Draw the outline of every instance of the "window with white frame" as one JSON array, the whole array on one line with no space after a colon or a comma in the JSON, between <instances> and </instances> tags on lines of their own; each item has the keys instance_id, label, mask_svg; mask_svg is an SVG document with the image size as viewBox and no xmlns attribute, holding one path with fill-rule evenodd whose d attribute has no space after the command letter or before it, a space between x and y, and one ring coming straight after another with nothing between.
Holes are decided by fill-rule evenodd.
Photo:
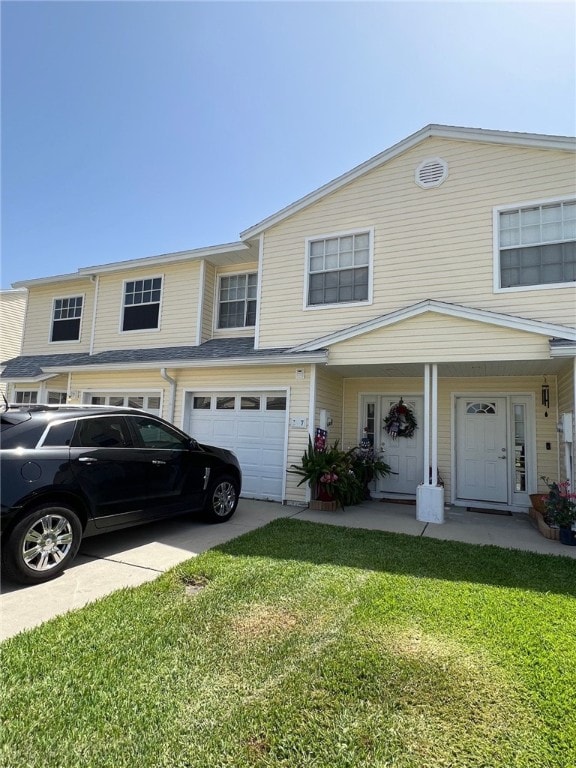
<instances>
[{"instance_id":1,"label":"window with white frame","mask_svg":"<svg viewBox=\"0 0 576 768\"><path fill-rule=\"evenodd\" d=\"M308 240L308 287L307 306L314 306L352 302L360 302L367 301L369 297L370 232L362 232L352 234Z\"/></svg>"},{"instance_id":2,"label":"window with white frame","mask_svg":"<svg viewBox=\"0 0 576 768\"><path fill-rule=\"evenodd\" d=\"M36 404L38 401L38 391L36 390L29 391L21 390L16 390L14 393L15 402L18 404Z\"/></svg>"},{"instance_id":3,"label":"window with white frame","mask_svg":"<svg viewBox=\"0 0 576 768\"><path fill-rule=\"evenodd\" d=\"M571 200L502 210L498 214L498 220L500 287L505 288L576 282L576 200Z\"/></svg>"},{"instance_id":4,"label":"window with white frame","mask_svg":"<svg viewBox=\"0 0 576 768\"><path fill-rule=\"evenodd\" d=\"M162 289L162 277L127 281L124 286L124 300L122 330L127 331L150 329L157 329L159 325L160 304Z\"/></svg>"},{"instance_id":5,"label":"window with white frame","mask_svg":"<svg viewBox=\"0 0 576 768\"><path fill-rule=\"evenodd\" d=\"M74 297L58 298L54 299L52 325L50 342L71 341L78 341L80 338L80 328L83 306L83 296L76 296Z\"/></svg>"},{"instance_id":6,"label":"window with white frame","mask_svg":"<svg viewBox=\"0 0 576 768\"><path fill-rule=\"evenodd\" d=\"M237 328L254 326L256 321L257 291L257 273L249 273L233 275L221 276L219 284L219 303L218 328Z\"/></svg>"},{"instance_id":7,"label":"window with white frame","mask_svg":"<svg viewBox=\"0 0 576 768\"><path fill-rule=\"evenodd\" d=\"M49 390L47 393L47 403L51 405L55 405L66 404L67 400L67 393L64 391L53 391Z\"/></svg>"},{"instance_id":8,"label":"window with white frame","mask_svg":"<svg viewBox=\"0 0 576 768\"><path fill-rule=\"evenodd\" d=\"M92 392L84 394L84 402L93 405L125 407L138 408L155 415L161 416L161 399L159 394L155 393L104 393Z\"/></svg>"}]
</instances>

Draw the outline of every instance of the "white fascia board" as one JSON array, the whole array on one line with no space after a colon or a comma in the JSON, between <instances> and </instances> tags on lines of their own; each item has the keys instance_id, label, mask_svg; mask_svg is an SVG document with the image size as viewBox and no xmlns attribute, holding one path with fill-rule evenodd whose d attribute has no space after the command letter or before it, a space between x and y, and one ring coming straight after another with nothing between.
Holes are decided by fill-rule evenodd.
<instances>
[{"instance_id":1,"label":"white fascia board","mask_svg":"<svg viewBox=\"0 0 576 768\"><path fill-rule=\"evenodd\" d=\"M35 278L12 283L12 287L15 289L25 288L26 289L40 285L84 280L89 281L91 276L77 273L75 273L39 278Z\"/></svg>"},{"instance_id":2,"label":"white fascia board","mask_svg":"<svg viewBox=\"0 0 576 768\"><path fill-rule=\"evenodd\" d=\"M50 380L61 374L60 370L55 372L45 373L35 376L18 376L6 377L2 378L2 382L11 383L15 382L26 383L37 383ZM6 367L1 367L0 373L4 371Z\"/></svg>"},{"instance_id":3,"label":"white fascia board","mask_svg":"<svg viewBox=\"0 0 576 768\"><path fill-rule=\"evenodd\" d=\"M567 357L569 358L576 357L576 343L570 345L565 345L561 347L557 347L551 346L550 355L554 358L558 358Z\"/></svg>"},{"instance_id":4,"label":"white fascia board","mask_svg":"<svg viewBox=\"0 0 576 768\"><path fill-rule=\"evenodd\" d=\"M238 241L233 243L212 246L196 249L153 256L137 259L125 260L102 265L80 268L78 274L97 274L122 270L130 268L148 267L168 263L189 260L207 260L227 253L242 252L248 250L250 246L243 242Z\"/></svg>"},{"instance_id":5,"label":"white fascia board","mask_svg":"<svg viewBox=\"0 0 576 768\"><path fill-rule=\"evenodd\" d=\"M184 361L180 360L168 360L139 363L116 363L110 364L96 363L91 365L54 367L56 366L45 367L43 371L50 372L54 375L64 372L82 372L136 370L148 370L162 368L178 369L245 366L272 365L298 365L304 363L320 363L327 362L329 354L325 351L299 355L291 359L282 355L257 358L250 357L229 359Z\"/></svg>"},{"instance_id":6,"label":"white fascia board","mask_svg":"<svg viewBox=\"0 0 576 768\"><path fill-rule=\"evenodd\" d=\"M540 149L557 149L571 151L576 151L576 138L572 137L502 131L430 124L396 144L289 205L240 233L241 240L247 240L256 236L265 230L379 166L403 153L428 138L434 137L458 140L532 147Z\"/></svg>"},{"instance_id":7,"label":"white fascia board","mask_svg":"<svg viewBox=\"0 0 576 768\"><path fill-rule=\"evenodd\" d=\"M373 319L344 330L295 347L291 351L295 352L308 351L348 340L362 334L392 325L428 312L469 320L511 329L530 332L549 337L557 337L576 341L576 329L527 319L484 310L474 309L433 300L427 300L408 307Z\"/></svg>"}]
</instances>

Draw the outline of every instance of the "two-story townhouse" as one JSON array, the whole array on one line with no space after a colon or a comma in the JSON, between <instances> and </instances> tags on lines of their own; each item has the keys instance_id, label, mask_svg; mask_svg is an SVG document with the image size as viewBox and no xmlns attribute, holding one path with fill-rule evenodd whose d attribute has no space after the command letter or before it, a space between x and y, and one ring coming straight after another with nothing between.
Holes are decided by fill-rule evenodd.
<instances>
[{"instance_id":1,"label":"two-story townhouse","mask_svg":"<svg viewBox=\"0 0 576 768\"><path fill-rule=\"evenodd\" d=\"M2 376L18 400L46 400L50 392L78 402L131 403L167 417L201 440L230 446L237 451L245 474L245 496L305 502L308 492L289 471L319 427L347 448L367 437L395 471L375 484L372 495L431 503L525 511L542 475L574 480L573 419L576 397L576 141L572 138L431 125L242 233L238 243L81 269L75 274L24 282L29 298L22 355L4 365Z\"/></svg>"}]
</instances>

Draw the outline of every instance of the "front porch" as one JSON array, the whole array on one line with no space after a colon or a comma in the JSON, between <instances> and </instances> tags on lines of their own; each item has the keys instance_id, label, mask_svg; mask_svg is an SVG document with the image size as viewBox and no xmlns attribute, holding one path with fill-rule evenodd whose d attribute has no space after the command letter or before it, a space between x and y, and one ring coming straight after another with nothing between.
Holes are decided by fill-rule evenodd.
<instances>
[{"instance_id":1,"label":"front porch","mask_svg":"<svg viewBox=\"0 0 576 768\"><path fill-rule=\"evenodd\" d=\"M565 556L576 560L576 547L563 545L543 537L526 513L513 513L506 515L468 511L464 508L447 505L444 512L444 523L440 525L418 521L416 517L416 507L412 504L398 504L386 501L370 500L356 506L329 512L305 509L294 515L299 519L354 528L385 531L479 545L489 545L544 554Z\"/></svg>"}]
</instances>

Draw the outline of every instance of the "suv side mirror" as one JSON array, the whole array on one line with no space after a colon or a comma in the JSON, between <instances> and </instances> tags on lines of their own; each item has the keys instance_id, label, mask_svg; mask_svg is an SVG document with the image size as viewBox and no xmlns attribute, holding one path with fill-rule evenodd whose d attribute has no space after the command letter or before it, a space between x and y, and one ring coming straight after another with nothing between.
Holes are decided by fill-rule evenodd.
<instances>
[{"instance_id":1,"label":"suv side mirror","mask_svg":"<svg viewBox=\"0 0 576 768\"><path fill-rule=\"evenodd\" d=\"M195 438L191 437L189 439L189 449L192 450L198 450L199 448L199 444L198 442Z\"/></svg>"}]
</instances>

